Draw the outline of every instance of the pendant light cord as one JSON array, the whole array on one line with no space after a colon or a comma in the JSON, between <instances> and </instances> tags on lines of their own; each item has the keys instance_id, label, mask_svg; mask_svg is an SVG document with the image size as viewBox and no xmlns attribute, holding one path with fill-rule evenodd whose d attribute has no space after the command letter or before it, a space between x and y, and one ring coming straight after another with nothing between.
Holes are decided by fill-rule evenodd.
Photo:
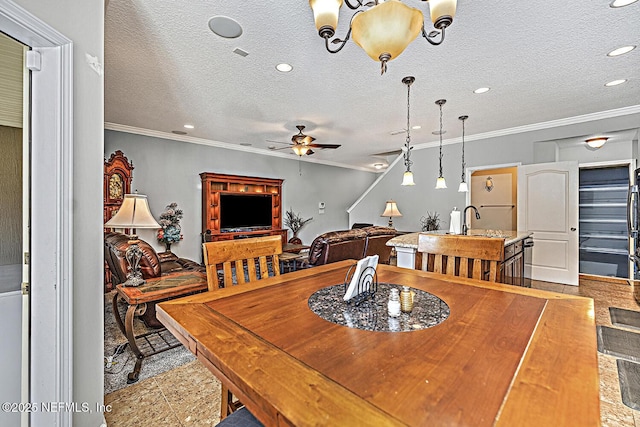
<instances>
[{"instance_id":1,"label":"pendant light cord","mask_svg":"<svg viewBox=\"0 0 640 427\"><path fill-rule=\"evenodd\" d=\"M407 85L407 128L406 126L407 133L405 147L406 145L406 151L404 161L406 167L406 171L410 173L410 169L413 162L410 159L410 151L411 153L410 140L410 89L412 81L406 83Z\"/></svg>"},{"instance_id":2,"label":"pendant light cord","mask_svg":"<svg viewBox=\"0 0 640 427\"><path fill-rule=\"evenodd\" d=\"M465 159L465 122L466 118L461 118L462 124L462 172L461 176L462 180L461 182L465 182L465 166L466 168Z\"/></svg>"},{"instance_id":3,"label":"pendant light cord","mask_svg":"<svg viewBox=\"0 0 640 427\"><path fill-rule=\"evenodd\" d=\"M442 114L442 104L444 103L439 103L440 113L440 119L439 143L440 141L439 148L439 178L442 178L443 176L442 160L443 156L442 151L442 127L443 129L442 119L443 115Z\"/></svg>"}]
</instances>

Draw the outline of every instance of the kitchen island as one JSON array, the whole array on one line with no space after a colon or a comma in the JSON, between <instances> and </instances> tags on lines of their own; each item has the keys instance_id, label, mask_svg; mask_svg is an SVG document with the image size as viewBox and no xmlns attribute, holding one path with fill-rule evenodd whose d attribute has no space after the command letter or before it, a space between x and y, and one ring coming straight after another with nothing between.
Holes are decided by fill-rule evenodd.
<instances>
[{"instance_id":1,"label":"kitchen island","mask_svg":"<svg viewBox=\"0 0 640 427\"><path fill-rule=\"evenodd\" d=\"M524 231L489 230L478 229L471 229L468 233L469 236L484 236L489 237L504 238L504 244L505 248L503 260L501 264L500 282L520 286L525 286L524 273L524 249L528 247L527 240L534 233ZM386 244L395 248L397 255L397 266L412 269L421 269L421 265L422 259L421 254L417 253L419 231L398 236L391 239ZM451 234L442 230L437 231L428 231L422 233L429 234ZM463 240L466 236L464 235L458 235Z\"/></svg>"}]
</instances>

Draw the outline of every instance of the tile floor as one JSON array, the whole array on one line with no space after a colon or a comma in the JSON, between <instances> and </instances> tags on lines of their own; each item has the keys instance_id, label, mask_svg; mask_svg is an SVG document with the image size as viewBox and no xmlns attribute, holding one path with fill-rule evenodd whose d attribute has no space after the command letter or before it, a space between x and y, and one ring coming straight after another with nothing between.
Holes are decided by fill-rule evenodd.
<instances>
[{"instance_id":1,"label":"tile floor","mask_svg":"<svg viewBox=\"0 0 640 427\"><path fill-rule=\"evenodd\" d=\"M167 426L214 426L219 420L220 383L198 360L106 395L104 403L112 406L112 411L104 414L109 427L142 426L162 427ZM608 308L612 306L632 310L640 311L632 295L632 287L626 284L584 279L580 279L580 287L568 286L555 283L533 281L532 287L555 292L585 296L594 299L596 320L597 325L612 326ZM635 411L623 404L621 398L615 357L598 353L600 377L601 425L607 427L640 427L640 411Z\"/></svg>"}]
</instances>

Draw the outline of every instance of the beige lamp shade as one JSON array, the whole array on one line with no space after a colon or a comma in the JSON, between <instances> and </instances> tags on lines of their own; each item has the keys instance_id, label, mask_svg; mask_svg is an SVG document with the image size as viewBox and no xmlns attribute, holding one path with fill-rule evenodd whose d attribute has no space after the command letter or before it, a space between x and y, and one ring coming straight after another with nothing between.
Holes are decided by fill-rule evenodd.
<instances>
[{"instance_id":1,"label":"beige lamp shade","mask_svg":"<svg viewBox=\"0 0 640 427\"><path fill-rule=\"evenodd\" d=\"M404 171L402 183L401 185L406 186L411 186L415 185L415 184L412 171L406 171L405 173Z\"/></svg>"},{"instance_id":2,"label":"beige lamp shade","mask_svg":"<svg viewBox=\"0 0 640 427\"><path fill-rule=\"evenodd\" d=\"M324 26L328 26L335 30L337 26L339 14L339 10L343 3L343 0L310 0L309 3L313 11L315 24L318 31Z\"/></svg>"},{"instance_id":3,"label":"beige lamp shade","mask_svg":"<svg viewBox=\"0 0 640 427\"><path fill-rule=\"evenodd\" d=\"M436 183L435 189L445 189L447 188L446 181L444 177L438 177Z\"/></svg>"},{"instance_id":4,"label":"beige lamp shade","mask_svg":"<svg viewBox=\"0 0 640 427\"><path fill-rule=\"evenodd\" d=\"M160 228L160 226L154 218L151 213L148 205L147 196L138 194L126 194L122 204L116 215L103 225L108 228Z\"/></svg>"},{"instance_id":5,"label":"beige lamp shade","mask_svg":"<svg viewBox=\"0 0 640 427\"><path fill-rule=\"evenodd\" d=\"M384 212L379 216L384 217L401 217L402 215L399 211L396 202L392 200L390 200L386 202L386 206Z\"/></svg>"},{"instance_id":6,"label":"beige lamp shade","mask_svg":"<svg viewBox=\"0 0 640 427\"><path fill-rule=\"evenodd\" d=\"M356 15L352 18L352 33L353 39L374 61L380 61L381 54L389 54L391 59L398 57L404 50L421 32L424 20L422 12L417 9L412 8L397 0L388 0Z\"/></svg>"},{"instance_id":7,"label":"beige lamp shade","mask_svg":"<svg viewBox=\"0 0 640 427\"><path fill-rule=\"evenodd\" d=\"M438 20L440 18L444 16L450 16L452 20L455 17L457 1L455 0L428 0L430 11L431 20L435 24Z\"/></svg>"}]
</instances>

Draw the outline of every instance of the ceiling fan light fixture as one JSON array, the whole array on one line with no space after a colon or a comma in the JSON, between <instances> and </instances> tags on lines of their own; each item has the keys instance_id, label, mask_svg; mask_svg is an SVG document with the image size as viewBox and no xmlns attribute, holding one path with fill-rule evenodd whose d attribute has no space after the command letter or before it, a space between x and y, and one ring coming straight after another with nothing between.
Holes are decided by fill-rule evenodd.
<instances>
[{"instance_id":1,"label":"ceiling fan light fixture","mask_svg":"<svg viewBox=\"0 0 640 427\"><path fill-rule=\"evenodd\" d=\"M309 150L309 148L308 146L299 144L300 145L296 145L292 146L292 149L296 155L301 156L305 155Z\"/></svg>"},{"instance_id":2,"label":"ceiling fan light fixture","mask_svg":"<svg viewBox=\"0 0 640 427\"><path fill-rule=\"evenodd\" d=\"M598 149L602 147L607 141L609 137L598 137L594 138L590 138L585 141L586 144L590 147L594 149Z\"/></svg>"}]
</instances>

